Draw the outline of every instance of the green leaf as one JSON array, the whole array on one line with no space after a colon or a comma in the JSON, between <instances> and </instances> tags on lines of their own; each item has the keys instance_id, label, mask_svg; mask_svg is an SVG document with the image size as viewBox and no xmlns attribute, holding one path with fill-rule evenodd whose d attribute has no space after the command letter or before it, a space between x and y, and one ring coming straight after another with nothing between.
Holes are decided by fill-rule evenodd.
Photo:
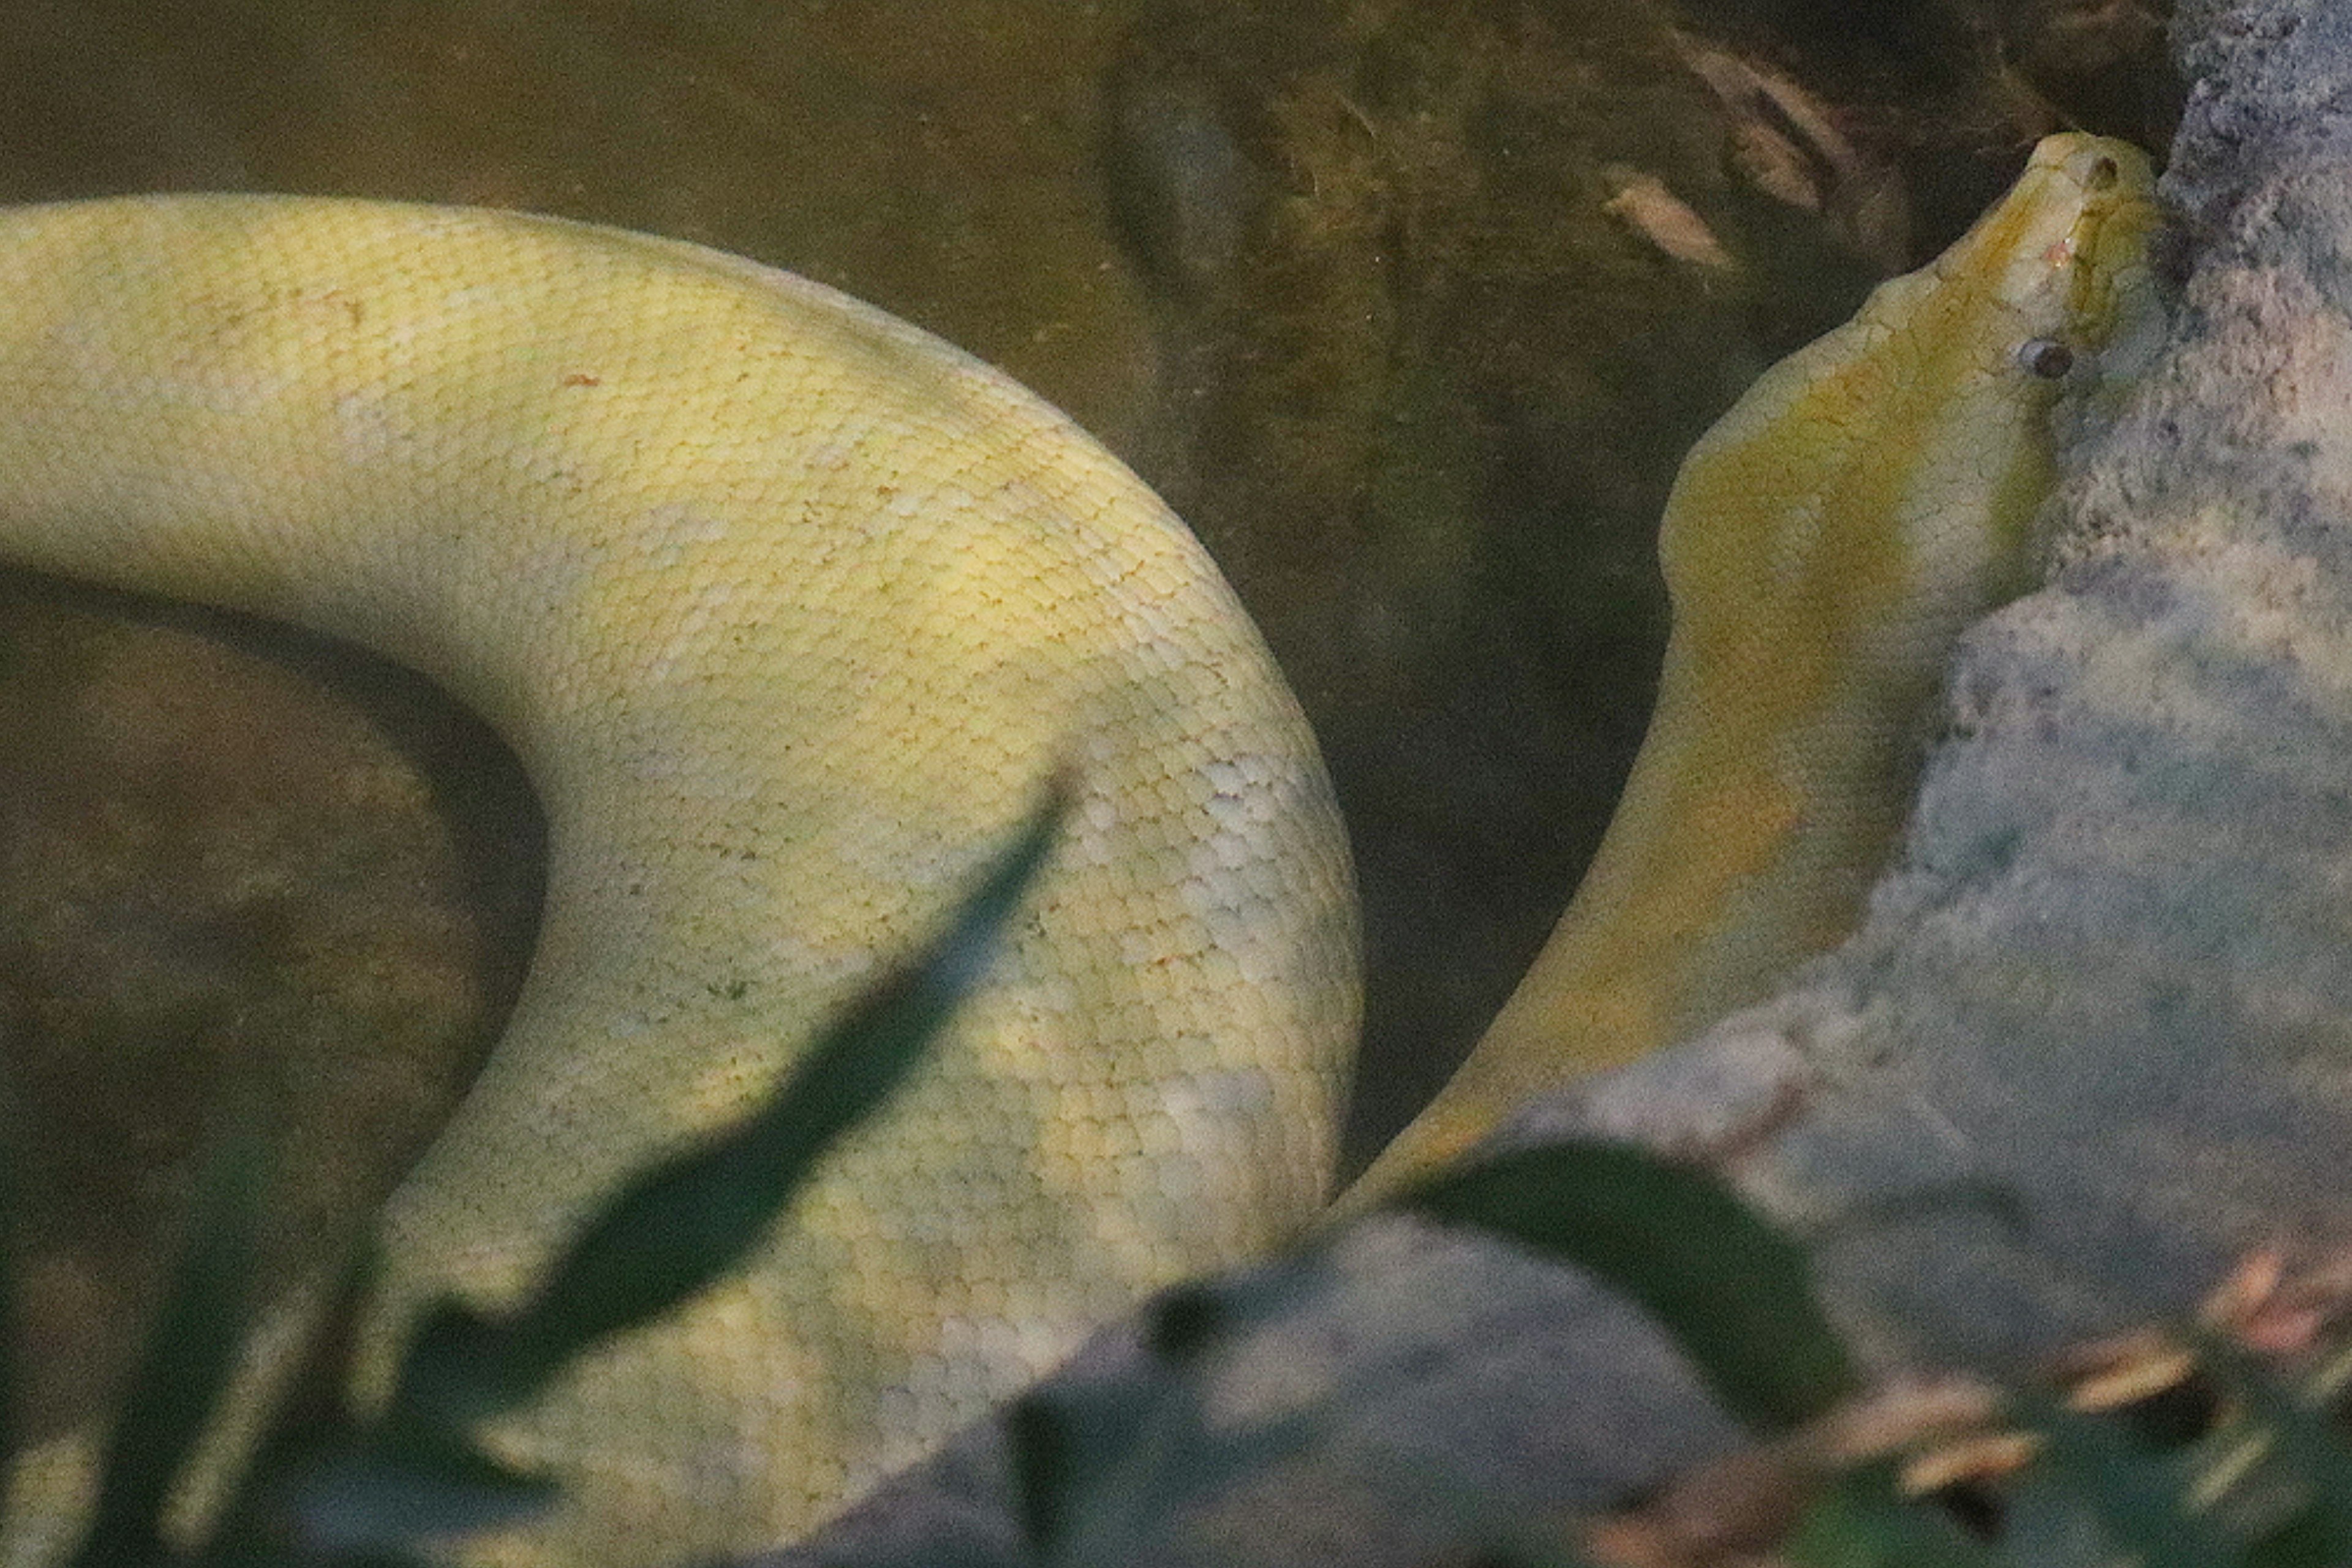
<instances>
[{"instance_id":1,"label":"green leaf","mask_svg":"<svg viewBox=\"0 0 2352 1568\"><path fill-rule=\"evenodd\" d=\"M2189 1499L2185 1466L2148 1449L2116 1421L2078 1414L2041 1397L2018 1395L2011 1414L2042 1438L2040 1463L2087 1507L2116 1546L2133 1555L2139 1568L2231 1568L2242 1561L2238 1546L2228 1540L2209 1517L2196 1511Z\"/></svg>"},{"instance_id":2,"label":"green leaf","mask_svg":"<svg viewBox=\"0 0 2352 1568\"><path fill-rule=\"evenodd\" d=\"M1016 1506L1029 1555L1052 1568L1128 1563L1164 1538L1169 1522L1192 1502L1265 1469L1313 1439L1318 1416L1298 1413L1238 1429L1210 1418L1202 1403L1207 1368L1236 1311L1223 1286L1207 1280L1176 1286L1147 1308L1142 1359L1108 1378L1031 1391L1013 1405L1005 1420Z\"/></svg>"},{"instance_id":3,"label":"green leaf","mask_svg":"<svg viewBox=\"0 0 2352 1568\"><path fill-rule=\"evenodd\" d=\"M1264 1473L1315 1441L1318 1420L1311 1414L1293 1414L1234 1430L1209 1418L1192 1378L1179 1376L1087 1392L1077 1398L1058 1391L1042 1412L1032 1411L1016 1428L1016 1475L1027 1544L1035 1561L1051 1568L1081 1568L1132 1563L1166 1540L1171 1524L1200 1502ZM1040 1449L1039 1436L1048 1432L1053 1447Z\"/></svg>"},{"instance_id":4,"label":"green leaf","mask_svg":"<svg viewBox=\"0 0 2352 1568\"><path fill-rule=\"evenodd\" d=\"M1230 1314L1224 1293L1212 1281L1192 1281L1170 1288L1148 1304L1142 1315L1146 1347L1157 1359L1175 1370L1197 1360L1228 1331Z\"/></svg>"},{"instance_id":5,"label":"green leaf","mask_svg":"<svg viewBox=\"0 0 2352 1568\"><path fill-rule=\"evenodd\" d=\"M1087 1499L1102 1489L1112 1468L1139 1442L1152 1409L1153 1397L1139 1385L1034 1391L1018 1399L1005 1415L1005 1426L1016 1511L1026 1544L1040 1562L1052 1562L1070 1534L1073 1521L1084 1514Z\"/></svg>"},{"instance_id":6,"label":"green leaf","mask_svg":"<svg viewBox=\"0 0 2352 1568\"><path fill-rule=\"evenodd\" d=\"M2217 1333L2202 1333L2194 1340L2200 1363L2215 1380L2243 1403L2255 1426L2309 1492L2308 1500L2291 1539L2314 1545L2326 1562L2352 1561L2352 1454L2323 1409L2298 1396L2284 1383L2232 1342Z\"/></svg>"},{"instance_id":7,"label":"green leaf","mask_svg":"<svg viewBox=\"0 0 2352 1568\"><path fill-rule=\"evenodd\" d=\"M317 1321L307 1330L301 1349L275 1399L268 1422L252 1448L248 1464L218 1511L200 1562L202 1568L257 1568L290 1561L293 1553L293 1480L327 1457L345 1451L361 1439L346 1400L362 1319L379 1273L380 1255L371 1243L353 1247ZM336 1568L406 1568L391 1558L382 1555L337 1562Z\"/></svg>"},{"instance_id":8,"label":"green leaf","mask_svg":"<svg viewBox=\"0 0 2352 1568\"><path fill-rule=\"evenodd\" d=\"M1893 1465L1872 1465L1831 1479L1780 1551L1794 1568L1993 1568L2002 1560L1932 1505L1901 1494Z\"/></svg>"},{"instance_id":9,"label":"green leaf","mask_svg":"<svg viewBox=\"0 0 2352 1568\"><path fill-rule=\"evenodd\" d=\"M2259 1539L2244 1554L2244 1568L2340 1568L2346 1560L2338 1531L2317 1505L2308 1506Z\"/></svg>"},{"instance_id":10,"label":"green leaf","mask_svg":"<svg viewBox=\"0 0 2352 1568\"><path fill-rule=\"evenodd\" d=\"M1043 1563L1083 1561L1106 1532L1117 1542L1133 1530L1139 1542L1160 1525L1163 1494L1181 1494L1216 1442L1199 1428L1196 1391L1185 1378L1204 1373L1201 1363L1218 1342L1229 1315L1218 1281L1183 1282L1161 1293L1141 1310L1144 1356L1137 1366L1110 1379L1034 1389L1012 1405L1004 1419L1016 1510L1030 1552Z\"/></svg>"},{"instance_id":11,"label":"green leaf","mask_svg":"<svg viewBox=\"0 0 2352 1568\"><path fill-rule=\"evenodd\" d=\"M941 931L919 956L870 988L814 1045L780 1089L741 1123L639 1173L576 1236L522 1310L495 1321L452 1302L427 1315L404 1360L394 1408L462 1425L530 1398L586 1347L667 1313L729 1272L759 1243L791 1197L836 1140L877 1110L910 1073L943 1024L984 973L997 936L1047 854L1070 799L1068 781L1057 777L1016 838L966 894Z\"/></svg>"},{"instance_id":12,"label":"green leaf","mask_svg":"<svg viewBox=\"0 0 2352 1568\"><path fill-rule=\"evenodd\" d=\"M245 1331L270 1150L257 1118L247 1116L218 1142L200 1177L191 1212L192 1227L164 1300L152 1327L107 1446L93 1514L73 1563L77 1568L116 1568L162 1556L160 1524L169 1497L236 1366Z\"/></svg>"},{"instance_id":13,"label":"green leaf","mask_svg":"<svg viewBox=\"0 0 2352 1568\"><path fill-rule=\"evenodd\" d=\"M519 1524L541 1514L557 1500L558 1488L545 1478L516 1471L463 1445L409 1432L381 1432L310 1458L287 1482L286 1496L296 1538L307 1550L341 1553L385 1552Z\"/></svg>"},{"instance_id":14,"label":"green leaf","mask_svg":"<svg viewBox=\"0 0 2352 1568\"><path fill-rule=\"evenodd\" d=\"M17 1408L16 1334L8 1326L19 1321L16 1313L19 1304L14 1251L14 1226L20 1213L14 1160L16 1143L13 1137L0 1137L0 1478L13 1473L19 1434L14 1418Z\"/></svg>"},{"instance_id":15,"label":"green leaf","mask_svg":"<svg viewBox=\"0 0 2352 1568\"><path fill-rule=\"evenodd\" d=\"M1801 1246L1756 1215L1723 1183L1697 1169L1629 1146L1584 1141L1510 1152L1435 1178L1402 1194L1399 1205L1448 1223L1475 1226L1588 1270L1640 1303L1694 1362L1711 1388L1736 1417L1766 1430L1787 1427L1819 1415L1858 1386L1857 1375L1812 1294L1809 1263Z\"/></svg>"}]
</instances>

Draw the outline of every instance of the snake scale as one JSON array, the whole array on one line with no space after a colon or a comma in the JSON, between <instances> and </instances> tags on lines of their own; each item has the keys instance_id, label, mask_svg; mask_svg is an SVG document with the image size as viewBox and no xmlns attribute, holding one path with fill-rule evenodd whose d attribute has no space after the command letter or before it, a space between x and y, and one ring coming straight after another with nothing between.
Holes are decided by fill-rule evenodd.
<instances>
[{"instance_id":1,"label":"snake scale","mask_svg":"<svg viewBox=\"0 0 2352 1568\"><path fill-rule=\"evenodd\" d=\"M1325 1196L1358 1009L1355 910L1344 836L1311 734L1246 616L1182 524L1076 427L997 373L889 316L795 277L687 244L523 215L351 200L141 196L0 213L0 557L55 574L233 607L346 637L429 674L500 729L529 770L551 824L547 912L525 994L486 1069L382 1219L389 1266L372 1337L382 1345L433 1291L504 1302L621 1173L741 1109L884 956L908 949L1066 758L1081 783L1064 839L985 986L920 1080L835 1160L745 1274L682 1315L604 1349L499 1441L507 1458L558 1474L572 1499L547 1525L493 1542L480 1560L519 1564L661 1563L791 1538L1043 1371L1145 1290L1263 1251L1307 1223ZM1549 947L1458 1080L1374 1170L1380 1188L1452 1155L1570 1061L1633 1055L1706 1024L1843 932L1901 816L1917 718L1957 628L2020 579L2025 524L2048 481L2046 421L2063 354L2094 355L2138 284L2150 205L2145 161L2120 144L2066 135L2044 142L2015 190L1932 268L1882 287L1854 322L1770 372L1690 458L1663 531L1676 619L1658 716L1598 862ZM29 1458L14 1523L65 1506L33 1483L87 1450Z\"/></svg>"}]
</instances>

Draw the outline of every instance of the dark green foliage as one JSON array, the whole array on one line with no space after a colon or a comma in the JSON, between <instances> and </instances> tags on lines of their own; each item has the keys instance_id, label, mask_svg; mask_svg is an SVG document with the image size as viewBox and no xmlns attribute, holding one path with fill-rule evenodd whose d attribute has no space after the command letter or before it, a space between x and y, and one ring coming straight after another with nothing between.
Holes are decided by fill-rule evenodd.
<instances>
[{"instance_id":1,"label":"dark green foliage","mask_svg":"<svg viewBox=\"0 0 2352 1568\"><path fill-rule=\"evenodd\" d=\"M379 1418L362 1422L341 1404L352 1324L365 1292L368 1259L356 1263L299 1386L312 1392L280 1412L224 1509L215 1540L193 1553L169 1551L161 1539L162 1514L229 1380L245 1334L266 1160L266 1141L250 1131L226 1141L202 1185L190 1241L110 1441L97 1505L73 1568L413 1568L424 1545L523 1521L555 1500L551 1482L505 1467L476 1447L470 1433L481 1420L531 1398L585 1349L672 1310L739 1266L833 1143L887 1100L985 968L995 941L1049 850L1068 804L1068 783L1057 779L1011 847L994 861L927 949L870 989L815 1045L786 1082L745 1121L644 1172L591 1219L521 1309L496 1319L448 1301L429 1311L404 1354L390 1404Z\"/></svg>"},{"instance_id":2,"label":"dark green foliage","mask_svg":"<svg viewBox=\"0 0 2352 1568\"><path fill-rule=\"evenodd\" d=\"M1016 1402L1006 1415L1016 1506L1024 1539L1041 1560L1049 1562L1072 1536L1075 1519L1107 1488L1109 1468L1140 1445L1150 1400L1138 1388L1118 1387L1108 1390L1029 1394Z\"/></svg>"},{"instance_id":3,"label":"dark green foliage","mask_svg":"<svg viewBox=\"0 0 2352 1568\"><path fill-rule=\"evenodd\" d=\"M2294 1394L2235 1344L2208 1334L2196 1342L2201 1365L2244 1407L2252 1431L2239 1436L2250 1441L2257 1432L2302 1490L2303 1502L2287 1521L2260 1541L2245 1559L2251 1568L2312 1568L2352 1563L2352 1453L2321 1405Z\"/></svg>"},{"instance_id":4,"label":"dark green foliage","mask_svg":"<svg viewBox=\"0 0 2352 1568\"><path fill-rule=\"evenodd\" d=\"M16 1361L18 1327L9 1315L9 1308L18 1301L16 1262L10 1229L18 1205L14 1166L7 1159L0 1157L0 1476L10 1473L17 1455L18 1436L16 1421L19 1388ZM5 1152L5 1140L0 1140L0 1152ZM5 651L5 642L0 642L0 651Z\"/></svg>"},{"instance_id":5,"label":"dark green foliage","mask_svg":"<svg viewBox=\"0 0 2352 1568\"><path fill-rule=\"evenodd\" d=\"M576 1237L525 1306L509 1319L493 1323L459 1304L446 1303L425 1321L404 1367L394 1406L464 1423L526 1402L589 1346L673 1310L733 1268L766 1234L775 1216L837 1139L875 1110L904 1080L956 1005L982 974L996 933L1046 855L1063 810L1060 788L964 901L946 931L919 959L877 984L815 1044L779 1093L742 1123L637 1175Z\"/></svg>"},{"instance_id":6,"label":"dark green foliage","mask_svg":"<svg viewBox=\"0 0 2352 1568\"><path fill-rule=\"evenodd\" d=\"M1402 1196L1400 1205L1448 1223L1474 1226L1591 1272L1638 1302L1676 1341L1734 1415L1766 1431L1781 1429L1817 1415L1858 1387L1858 1378L1812 1295L1810 1267L1801 1246L1757 1216L1716 1177L1628 1145L1587 1142L1513 1152L1430 1181Z\"/></svg>"},{"instance_id":7,"label":"dark green foliage","mask_svg":"<svg viewBox=\"0 0 2352 1568\"><path fill-rule=\"evenodd\" d=\"M2307 1508L2260 1540L2241 1559L2245 1568L2341 1568L2347 1561L2339 1536L2319 1510Z\"/></svg>"},{"instance_id":8,"label":"dark green foliage","mask_svg":"<svg viewBox=\"0 0 2352 1568\"><path fill-rule=\"evenodd\" d=\"M1867 1466L1834 1479L1813 1501L1784 1551L1794 1568L1999 1568L2002 1557L1968 1534L1936 1509L1900 1495L1892 1466Z\"/></svg>"},{"instance_id":9,"label":"dark green foliage","mask_svg":"<svg viewBox=\"0 0 2352 1568\"><path fill-rule=\"evenodd\" d=\"M446 1434L435 1434L413 1424L402 1428L376 1428L353 1435L350 1440L309 1447L284 1479L294 1537L307 1546L328 1554L398 1554L411 1546L523 1523L556 1500L556 1487L542 1478L518 1473Z\"/></svg>"},{"instance_id":10,"label":"dark green foliage","mask_svg":"<svg viewBox=\"0 0 2352 1568\"><path fill-rule=\"evenodd\" d=\"M1017 1500L1026 1542L1036 1563L1060 1568L1124 1563L1158 1539L1191 1503L1217 1495L1308 1446L1318 1431L1317 1415L1307 1411L1235 1431L1223 1430L1204 1407L1202 1380L1180 1368L1156 1364L1129 1379L1075 1388L1062 1386L1024 1397L1008 1415Z\"/></svg>"},{"instance_id":11,"label":"dark green foliage","mask_svg":"<svg viewBox=\"0 0 2352 1568\"><path fill-rule=\"evenodd\" d=\"M504 1467L476 1446L478 1424L532 1397L584 1350L671 1311L737 1267L833 1143L887 1100L970 985L1058 830L1067 790L1058 785L925 952L869 992L751 1117L642 1173L582 1229L523 1307L495 1318L451 1301L428 1311L405 1351L386 1410L362 1421L343 1402L372 1260L356 1259L282 1406L201 1548L174 1552L161 1541L160 1520L230 1378L243 1337L266 1163L264 1140L249 1130L226 1141L203 1180L192 1236L108 1448L96 1510L73 1568L426 1568L432 1545L523 1521L555 1500L552 1482ZM1822 1478L1780 1553L1799 1568L1986 1568L2127 1558L2148 1568L2330 1568L2352 1560L2352 1458L2324 1411L2231 1343L2199 1340L2202 1397L2162 1447L2145 1442L2128 1415L2086 1416L2043 1396L2018 1395L2007 1416L2042 1442L2028 1475L1974 1534L1933 1501L1903 1496L1889 1461ZM1585 1142L1512 1152L1426 1183L1402 1205L1441 1223L1475 1226L1591 1273L1640 1306L1674 1339L1732 1414L1768 1433L1810 1422L1859 1389L1860 1379L1813 1297L1805 1244L1757 1216L1713 1175L1628 1146ZM1239 1427L1211 1415L1209 1389L1235 1336L1297 1306L1304 1275L1280 1267L1176 1287L1146 1311L1133 1364L1089 1383L1059 1382L1018 1401L1006 1418L1016 1505L1031 1560L1047 1568L1131 1562L1188 1511L1325 1441L1327 1415L1312 1406ZM1585 1568L1572 1543L1495 1508L1479 1481L1399 1461L1397 1479L1482 1563L1522 1568ZM2234 1458L2261 1485L2221 1487L2210 1479ZM2217 1387L2234 1414L2210 1432ZM0 1359L0 1412L6 1409L11 1367ZM2000 1194L1958 1193L1934 1201L2000 1201Z\"/></svg>"},{"instance_id":12,"label":"dark green foliage","mask_svg":"<svg viewBox=\"0 0 2352 1568\"><path fill-rule=\"evenodd\" d=\"M161 1523L171 1490L234 1373L243 1337L268 1163L268 1142L249 1118L221 1141L199 1182L189 1236L163 1307L151 1330L106 1451L94 1512L74 1563L77 1568L120 1568L162 1559Z\"/></svg>"},{"instance_id":13,"label":"dark green foliage","mask_svg":"<svg viewBox=\"0 0 2352 1568\"><path fill-rule=\"evenodd\" d=\"M1217 1291L1204 1285L1178 1286L1163 1293L1146 1310L1146 1331L1150 1350L1171 1364L1181 1366L1212 1342L1228 1327L1226 1309Z\"/></svg>"},{"instance_id":14,"label":"dark green foliage","mask_svg":"<svg viewBox=\"0 0 2352 1568\"><path fill-rule=\"evenodd\" d=\"M2226 1568L2241 1560L2239 1552L2209 1516L2194 1508L2186 1492L2191 1471L2177 1458L2158 1454L2137 1439L2117 1420L2076 1413L2041 1398L2020 1398L2017 1412L2042 1439L2038 1464L2086 1506L2110 1541L2145 1568Z\"/></svg>"}]
</instances>

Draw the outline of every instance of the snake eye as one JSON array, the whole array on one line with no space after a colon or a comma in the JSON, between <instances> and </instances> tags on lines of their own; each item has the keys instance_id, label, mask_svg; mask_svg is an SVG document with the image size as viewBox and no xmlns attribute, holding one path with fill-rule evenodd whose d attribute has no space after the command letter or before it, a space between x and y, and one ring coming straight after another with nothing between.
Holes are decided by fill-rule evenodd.
<instances>
[{"instance_id":1,"label":"snake eye","mask_svg":"<svg viewBox=\"0 0 2352 1568\"><path fill-rule=\"evenodd\" d=\"M2053 339L2037 338L2021 343L2015 352L2018 363L2032 375L2044 380L2057 380L2065 376L2074 364L2074 353L2065 344Z\"/></svg>"}]
</instances>

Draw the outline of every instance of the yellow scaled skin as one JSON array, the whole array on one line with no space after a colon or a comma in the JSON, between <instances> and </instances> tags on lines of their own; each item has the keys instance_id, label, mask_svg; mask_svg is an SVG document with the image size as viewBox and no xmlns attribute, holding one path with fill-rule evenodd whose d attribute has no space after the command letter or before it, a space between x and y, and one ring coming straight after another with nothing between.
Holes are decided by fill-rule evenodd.
<instances>
[{"instance_id":1,"label":"yellow scaled skin","mask_svg":"<svg viewBox=\"0 0 2352 1568\"><path fill-rule=\"evenodd\" d=\"M2077 133L2043 140L2014 188L1936 262L1878 288L1853 321L1769 370L1686 457L1661 525L1661 555L1675 617L1653 721L1598 854L1552 937L1463 1068L1349 1194L1351 1207L1456 1156L1523 1100L1573 1072L1622 1062L1683 1038L1767 993L1791 966L1848 935L1906 812L1923 751L1922 726L1958 631L2025 584L2030 522L2051 482L2050 413L2068 379L2095 374L2094 356L2149 311L2144 248L2156 216L2147 162L2130 145ZM2030 346L2063 345L2076 363L2067 373L2045 355L2037 374Z\"/></svg>"},{"instance_id":2,"label":"yellow scaled skin","mask_svg":"<svg viewBox=\"0 0 2352 1568\"><path fill-rule=\"evenodd\" d=\"M498 1547L499 1563L663 1563L787 1540L1036 1375L1150 1288L1251 1255L1297 1227L1324 1196L1358 1004L1352 882L1316 745L1253 628L1190 533L1115 459L1007 378L906 325L805 281L688 245L522 216L348 201L151 196L0 214L0 554L60 574L238 607L349 637L433 675L500 729L530 770L551 828L547 913L528 988L486 1071L388 1211L389 1282L376 1341L429 1290L506 1301L621 1174L746 1106L885 958L904 952L1031 806L1058 758L1076 763L1081 799L1008 947L927 1076L829 1167L747 1276L596 1358L505 1439L509 1458L552 1470L577 1497L549 1529Z\"/></svg>"},{"instance_id":3,"label":"yellow scaled skin","mask_svg":"<svg viewBox=\"0 0 2352 1568\"><path fill-rule=\"evenodd\" d=\"M388 1215L394 1277L377 1341L430 1289L505 1300L623 1171L743 1105L885 954L902 951L1022 813L1056 756L1075 754L1087 793L1028 921L931 1074L838 1160L750 1277L598 1358L509 1439L512 1458L553 1468L579 1496L552 1529L497 1549L505 1563L656 1563L788 1539L1034 1374L1150 1286L1252 1253L1307 1216L1328 1171L1339 1060L1355 1026L1354 924L1343 845L1314 746L1246 622L1192 539L1123 468L1004 378L887 317L797 279L688 246L524 216L340 202L163 196L0 214L0 555L64 574L229 605L344 634L433 674L502 729L532 773L553 831L548 911L530 987L488 1068ZM1772 370L1690 456L1662 542L1676 618L1656 719L1601 852L1559 932L1462 1075L1357 1191L1367 1195L1452 1154L1563 1073L1662 1046L1745 1002L1848 930L1908 797L1919 721L1956 630L2020 581L2027 521L2049 481L2045 421L2059 384L2025 369L2019 350L2044 338L2092 355L2141 298L2148 171L2129 147L2074 135L2045 142L2016 189L1936 266L1879 289L1855 321Z\"/></svg>"}]
</instances>

